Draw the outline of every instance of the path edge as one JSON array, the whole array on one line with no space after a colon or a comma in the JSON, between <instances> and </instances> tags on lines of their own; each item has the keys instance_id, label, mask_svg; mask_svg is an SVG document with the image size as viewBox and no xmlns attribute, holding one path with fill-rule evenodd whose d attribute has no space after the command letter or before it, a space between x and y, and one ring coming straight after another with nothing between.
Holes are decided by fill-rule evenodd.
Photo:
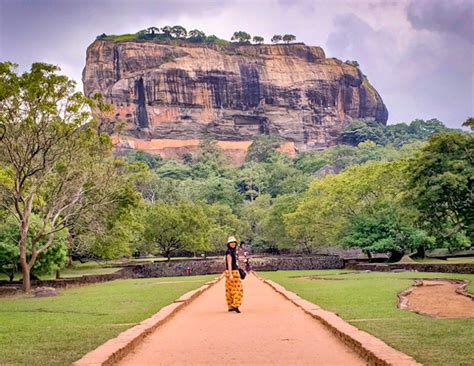
<instances>
[{"instance_id":1,"label":"path edge","mask_svg":"<svg viewBox=\"0 0 474 366\"><path fill-rule=\"evenodd\" d=\"M263 278L254 272L256 277L308 314L319 321L348 346L371 365L380 366L422 366L414 358L391 347L381 340L366 332L360 330L347 322L334 313L323 309L317 305L301 298L295 293L290 291L273 281Z\"/></svg>"},{"instance_id":2,"label":"path edge","mask_svg":"<svg viewBox=\"0 0 474 366\"><path fill-rule=\"evenodd\" d=\"M72 366L103 366L114 365L131 352L142 340L159 327L169 320L179 311L189 304L200 295L209 289L221 280L223 276L219 276L213 280L207 282L202 286L194 290L189 291L168 305L161 308L158 312L134 326L124 331L114 338L110 339L95 349L86 354L80 359L72 363Z\"/></svg>"}]
</instances>

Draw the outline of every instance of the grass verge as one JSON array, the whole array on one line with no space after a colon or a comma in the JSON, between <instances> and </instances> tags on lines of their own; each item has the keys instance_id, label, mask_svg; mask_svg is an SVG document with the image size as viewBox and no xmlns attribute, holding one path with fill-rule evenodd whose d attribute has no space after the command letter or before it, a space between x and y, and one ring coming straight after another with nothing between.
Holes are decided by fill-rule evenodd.
<instances>
[{"instance_id":1,"label":"grass verge","mask_svg":"<svg viewBox=\"0 0 474 366\"><path fill-rule=\"evenodd\" d=\"M317 304L323 308L334 312L358 328L374 335L393 347L411 356L425 365L474 365L474 352L472 346L474 342L474 319L437 319L407 311L399 310L396 306L398 293L411 286L414 278L447 278L466 279L471 281L467 290L474 294L474 275L458 274L404 272L397 273L332 271L280 271L260 273L263 277L273 280L307 300ZM311 280L303 277L317 275L327 280Z\"/></svg>"},{"instance_id":2,"label":"grass verge","mask_svg":"<svg viewBox=\"0 0 474 366\"><path fill-rule=\"evenodd\" d=\"M34 298L26 296L0 299L0 365L68 365L99 345L150 316L183 294L204 284L216 276L194 276L192 277L175 277L151 279L138 279L120 280L81 287L61 290L57 297L45 298Z\"/></svg>"}]
</instances>

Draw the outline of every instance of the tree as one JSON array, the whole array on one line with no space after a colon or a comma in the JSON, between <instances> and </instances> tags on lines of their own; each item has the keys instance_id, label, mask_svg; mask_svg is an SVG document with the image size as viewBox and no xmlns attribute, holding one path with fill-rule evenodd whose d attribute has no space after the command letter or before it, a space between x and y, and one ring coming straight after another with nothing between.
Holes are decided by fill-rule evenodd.
<instances>
[{"instance_id":1,"label":"tree","mask_svg":"<svg viewBox=\"0 0 474 366\"><path fill-rule=\"evenodd\" d=\"M5 209L17 220L19 227L18 245L23 276L23 290L30 291L30 273L38 257L52 246L57 233L72 225L74 221L86 212L99 211L102 207L115 202L116 192L109 188L117 175L111 159L111 141L109 135L99 135L95 124L87 110L89 102L81 93L75 92L75 83L66 77L57 74L59 69L55 66L41 63L33 64L30 71L18 76L15 71L16 64L0 62L0 121L5 127L5 134L0 144L0 159L5 175L0 182L0 205ZM27 243L31 228L31 219L33 211L39 218L40 225L31 241L31 257L27 253ZM104 174L97 174L102 170Z\"/></svg>"},{"instance_id":2,"label":"tree","mask_svg":"<svg viewBox=\"0 0 474 366\"><path fill-rule=\"evenodd\" d=\"M381 145L385 145L387 141L384 131L384 126L378 123L370 123L363 121L354 121L347 127L344 130L340 135L340 142L347 143L353 145L357 145L362 142L367 141L372 141L376 143Z\"/></svg>"},{"instance_id":3,"label":"tree","mask_svg":"<svg viewBox=\"0 0 474 366\"><path fill-rule=\"evenodd\" d=\"M206 239L206 233L209 228L209 223L201 207L190 203L182 203L171 205L158 202L148 208L148 214L145 221L145 228L144 235L145 241L151 249L157 248L161 255L165 256L170 260L172 255L178 251L187 250L193 251L199 248L203 248L207 242Z\"/></svg>"},{"instance_id":4,"label":"tree","mask_svg":"<svg viewBox=\"0 0 474 366\"><path fill-rule=\"evenodd\" d=\"M358 62L359 61L351 60L346 60L345 63L346 64L353 66L358 68L360 66Z\"/></svg>"},{"instance_id":5,"label":"tree","mask_svg":"<svg viewBox=\"0 0 474 366\"><path fill-rule=\"evenodd\" d=\"M221 148L218 145L217 141L212 136L207 136L201 140L197 148L195 161L192 168L193 178L199 178L206 179L212 176L222 176L224 175L228 165L228 159Z\"/></svg>"},{"instance_id":6,"label":"tree","mask_svg":"<svg viewBox=\"0 0 474 366\"><path fill-rule=\"evenodd\" d=\"M260 36L254 36L252 40L253 40L254 43L259 44L263 44L264 42L264 38Z\"/></svg>"},{"instance_id":7,"label":"tree","mask_svg":"<svg viewBox=\"0 0 474 366\"><path fill-rule=\"evenodd\" d=\"M405 186L404 170L407 165L406 161L399 160L392 162L370 162L363 165L355 165L336 175L328 175L321 179L317 179L312 182L309 189L304 195L296 210L292 213L285 215L284 219L288 233L298 246L308 248L316 246L329 246L337 244L342 236L349 220L355 217L376 211L377 204L382 201L398 202Z\"/></svg>"},{"instance_id":8,"label":"tree","mask_svg":"<svg viewBox=\"0 0 474 366\"><path fill-rule=\"evenodd\" d=\"M472 135L459 132L446 133L434 135L418 156L412 160L408 169L409 180L408 185L407 200L414 205L420 211L420 222L425 230L436 238L437 245L441 247L457 248L471 245L474 241L474 204L473 200L474 180L474 139Z\"/></svg>"},{"instance_id":9,"label":"tree","mask_svg":"<svg viewBox=\"0 0 474 366\"><path fill-rule=\"evenodd\" d=\"M0 271L8 275L10 281L13 281L16 272L20 265L20 255L18 246L19 230L18 224L12 215L7 220L0 225ZM39 255L31 271L31 277L35 277L42 274L50 274L64 267L67 257L67 230L63 230L56 235L52 245L44 252ZM26 246L27 256L30 257L32 252L31 241L35 235L37 230L41 227L38 217L32 214L30 226L31 229L28 237Z\"/></svg>"},{"instance_id":10,"label":"tree","mask_svg":"<svg viewBox=\"0 0 474 366\"><path fill-rule=\"evenodd\" d=\"M224 204L236 209L243 199L235 189L234 181L228 178L213 176L208 177L210 178L193 181L188 181L183 183L183 187L187 187L187 198L195 202L199 201L203 201L209 204L219 203Z\"/></svg>"},{"instance_id":11,"label":"tree","mask_svg":"<svg viewBox=\"0 0 474 366\"><path fill-rule=\"evenodd\" d=\"M242 208L242 212L241 216L243 227L242 238L253 245L254 244L261 242L262 228L263 220L271 204L271 197L268 195L260 195L254 200L250 202L245 203Z\"/></svg>"},{"instance_id":12,"label":"tree","mask_svg":"<svg viewBox=\"0 0 474 366\"><path fill-rule=\"evenodd\" d=\"M271 42L277 44L275 43L279 43L282 39L282 36L280 35L275 34L271 39Z\"/></svg>"},{"instance_id":13,"label":"tree","mask_svg":"<svg viewBox=\"0 0 474 366\"><path fill-rule=\"evenodd\" d=\"M239 192L245 195L245 198L252 201L266 190L267 184L268 179L264 164L254 163L256 162L250 162L242 166L238 173L238 177L236 181L236 187Z\"/></svg>"},{"instance_id":14,"label":"tree","mask_svg":"<svg viewBox=\"0 0 474 366\"><path fill-rule=\"evenodd\" d=\"M279 148L282 142L281 138L277 136L264 135L260 135L255 138L250 146L249 146L246 157L246 161L248 162L252 161L257 162L267 162L275 151Z\"/></svg>"},{"instance_id":15,"label":"tree","mask_svg":"<svg viewBox=\"0 0 474 366\"><path fill-rule=\"evenodd\" d=\"M273 199L272 200L270 208L266 211L263 219L261 223L260 231L262 240L269 251L278 251L294 249L295 245L297 250L300 250L306 253L310 253L309 248L299 247L297 245L288 234L287 229L285 225L284 216L294 211L298 205L302 196L300 195L291 194L289 195L282 195Z\"/></svg>"},{"instance_id":16,"label":"tree","mask_svg":"<svg viewBox=\"0 0 474 366\"><path fill-rule=\"evenodd\" d=\"M157 169L156 168L156 172L160 178L169 178L179 180L183 180L187 178L191 177L191 168L187 165L179 161L173 160L168 160Z\"/></svg>"},{"instance_id":17,"label":"tree","mask_svg":"<svg viewBox=\"0 0 474 366\"><path fill-rule=\"evenodd\" d=\"M172 27L170 31L170 34L176 38L186 38L187 34L187 30L183 27L178 25L176 25Z\"/></svg>"},{"instance_id":18,"label":"tree","mask_svg":"<svg viewBox=\"0 0 474 366\"><path fill-rule=\"evenodd\" d=\"M468 127L470 127L471 131L474 131L474 117L469 117L463 124L463 126Z\"/></svg>"},{"instance_id":19,"label":"tree","mask_svg":"<svg viewBox=\"0 0 474 366\"><path fill-rule=\"evenodd\" d=\"M202 31L195 29L188 32L188 39L192 42L203 42L206 38L206 34Z\"/></svg>"},{"instance_id":20,"label":"tree","mask_svg":"<svg viewBox=\"0 0 474 366\"><path fill-rule=\"evenodd\" d=\"M164 34L166 38L172 38L171 34L172 30L172 27L170 26L165 26L161 28L161 30Z\"/></svg>"},{"instance_id":21,"label":"tree","mask_svg":"<svg viewBox=\"0 0 474 366\"><path fill-rule=\"evenodd\" d=\"M375 210L368 212L364 212L360 215L351 217L346 230L346 234L341 240L344 245L360 248L370 256L371 253L390 253L390 260L394 262L399 261L405 253L415 250L423 254L425 249L433 246L434 240L424 230L420 229L414 225L416 218L416 213L412 212L407 214L407 211L390 202L384 202L377 205Z\"/></svg>"},{"instance_id":22,"label":"tree","mask_svg":"<svg viewBox=\"0 0 474 366\"><path fill-rule=\"evenodd\" d=\"M210 245L209 247L209 251L220 252L224 246L229 235L240 236L241 228L241 224L239 220L232 211L230 207L226 205L217 203L212 205L204 205L203 208L206 216L210 222L210 228L207 234L207 239Z\"/></svg>"},{"instance_id":23,"label":"tree","mask_svg":"<svg viewBox=\"0 0 474 366\"><path fill-rule=\"evenodd\" d=\"M152 26L153 27L150 27L146 29L146 33L150 34L150 35L154 36L159 33L160 29L156 27Z\"/></svg>"},{"instance_id":24,"label":"tree","mask_svg":"<svg viewBox=\"0 0 474 366\"><path fill-rule=\"evenodd\" d=\"M158 168L163 164L163 160L161 156L159 155L153 155L146 152L142 150L133 150L133 152L132 152L127 155L127 159L131 162L141 162L147 165L148 168L153 170Z\"/></svg>"},{"instance_id":25,"label":"tree","mask_svg":"<svg viewBox=\"0 0 474 366\"><path fill-rule=\"evenodd\" d=\"M243 31L235 31L231 39L233 41L237 41L241 43L248 42L250 41L251 37L251 35Z\"/></svg>"},{"instance_id":26,"label":"tree","mask_svg":"<svg viewBox=\"0 0 474 366\"><path fill-rule=\"evenodd\" d=\"M294 35L290 34L285 34L282 38L282 40L288 44L289 43L296 40L296 37Z\"/></svg>"}]
</instances>

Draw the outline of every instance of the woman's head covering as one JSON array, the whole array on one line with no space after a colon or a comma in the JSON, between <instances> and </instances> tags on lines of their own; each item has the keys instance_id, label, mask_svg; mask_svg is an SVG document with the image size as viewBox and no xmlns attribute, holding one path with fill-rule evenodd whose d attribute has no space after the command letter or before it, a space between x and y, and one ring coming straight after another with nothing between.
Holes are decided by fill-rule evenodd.
<instances>
[{"instance_id":1,"label":"woman's head covering","mask_svg":"<svg viewBox=\"0 0 474 366\"><path fill-rule=\"evenodd\" d=\"M227 247L232 250L235 250L235 248L231 248L230 243L235 242L237 245L237 241L235 237L233 236L229 236L227 242Z\"/></svg>"}]
</instances>

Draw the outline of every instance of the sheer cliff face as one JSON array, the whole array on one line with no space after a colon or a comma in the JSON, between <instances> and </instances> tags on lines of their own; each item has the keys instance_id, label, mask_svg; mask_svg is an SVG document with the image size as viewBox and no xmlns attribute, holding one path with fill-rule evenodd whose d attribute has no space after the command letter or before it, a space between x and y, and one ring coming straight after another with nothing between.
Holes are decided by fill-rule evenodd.
<instances>
[{"instance_id":1,"label":"sheer cliff face","mask_svg":"<svg viewBox=\"0 0 474 366\"><path fill-rule=\"evenodd\" d=\"M309 47L302 44L276 45L250 45L222 48L187 45L171 45L154 43L96 41L87 49L87 60L83 75L85 95L90 96L98 92L103 94L115 105L116 118L128 121L128 134L135 141L139 139L152 139L196 140L210 133L221 141L248 141L259 134L278 135L293 143L297 149L318 148L333 144L339 133L352 119L363 119L386 123L388 114L380 96L357 68L335 59L326 58L323 50L318 47Z\"/></svg>"}]
</instances>

